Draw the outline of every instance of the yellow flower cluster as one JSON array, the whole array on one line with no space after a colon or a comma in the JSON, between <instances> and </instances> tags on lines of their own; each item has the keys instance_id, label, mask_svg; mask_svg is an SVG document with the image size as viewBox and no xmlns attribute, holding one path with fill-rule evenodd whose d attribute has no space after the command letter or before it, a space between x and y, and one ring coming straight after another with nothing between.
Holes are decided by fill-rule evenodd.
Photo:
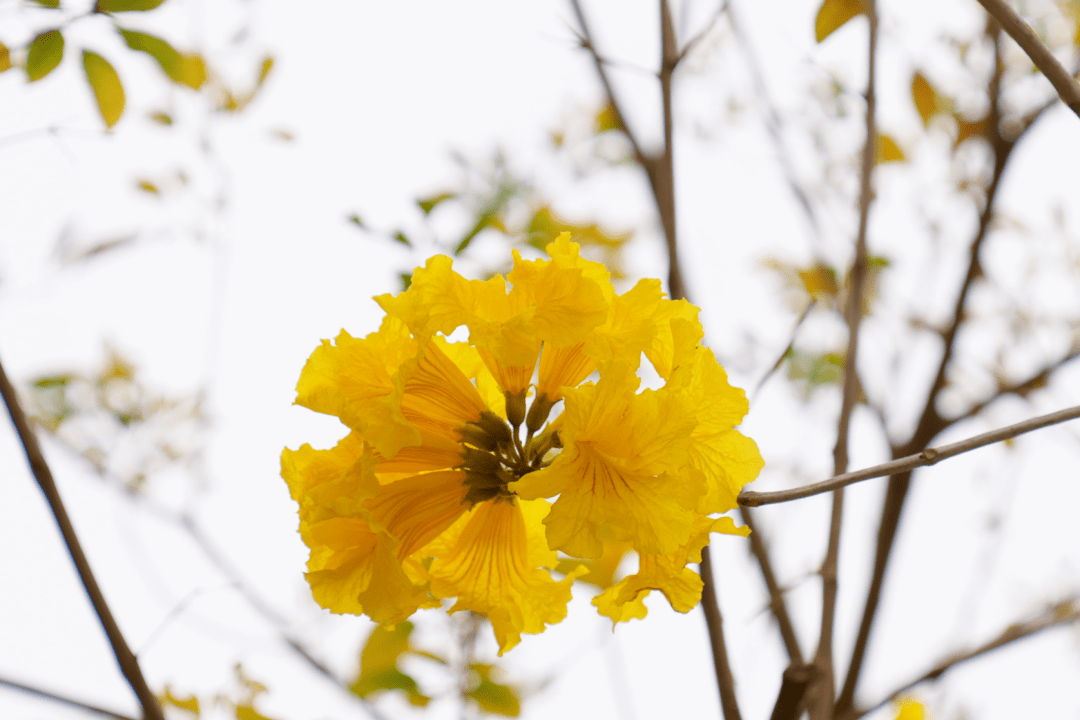
<instances>
[{"instance_id":1,"label":"yellow flower cluster","mask_svg":"<svg viewBox=\"0 0 1080 720\"><path fill-rule=\"evenodd\" d=\"M377 622L399 622L419 609L456 597L451 612L466 608L489 617L502 652L565 617L571 583L584 567L555 580L558 552L577 558L600 558L613 544L637 550L640 569L593 599L600 613L617 622L645 616L644 597L653 589L662 591L675 609L685 613L700 601L702 581L687 565L698 561L711 532L747 533L721 514L736 507L736 494L763 466L755 443L733 429L748 411L744 392L731 386L712 352L700 345L703 334L694 305L665 299L658 280L645 280L618 296L603 265L583 259L565 233L546 248L551 260L525 261L516 253L512 272L486 281L467 280L452 270L450 258L437 255L416 271L407 292L375 298L387 314L379 330L360 340L342 332L333 343L324 340L309 359L298 382L297 404L338 417L352 431L331 450L284 450L281 472L300 507L300 534L311 550L307 576L317 602L336 613L364 613ZM660 389L639 391L642 355L664 381ZM469 331L466 343L446 339L462 326Z\"/></svg>"}]
</instances>

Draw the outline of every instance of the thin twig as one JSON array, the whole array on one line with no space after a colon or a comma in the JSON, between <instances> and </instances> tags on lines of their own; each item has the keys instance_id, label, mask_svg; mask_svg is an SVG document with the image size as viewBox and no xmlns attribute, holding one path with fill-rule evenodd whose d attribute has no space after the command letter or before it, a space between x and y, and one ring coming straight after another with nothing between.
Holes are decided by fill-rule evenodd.
<instances>
[{"instance_id":1,"label":"thin twig","mask_svg":"<svg viewBox=\"0 0 1080 720\"><path fill-rule=\"evenodd\" d=\"M315 657L291 631L290 622L270 606L252 587L218 547L208 538L191 515L170 510L149 501L146 497L132 492L123 481L100 466L92 463L95 472L102 478L114 484L143 509L183 529L211 563L229 580L228 585L236 589L249 605L277 630L281 640L315 670L342 690L369 713L376 720L383 720L384 716L367 700L352 692L348 683ZM86 457L74 446L57 434L51 432L50 436L64 448L86 462Z\"/></svg>"},{"instance_id":2,"label":"thin twig","mask_svg":"<svg viewBox=\"0 0 1080 720\"><path fill-rule=\"evenodd\" d=\"M859 398L860 386L857 369L860 330L868 271L867 235L869 214L872 201L872 176L876 155L876 98L875 91L877 36L878 25L875 0L866 0L863 4L869 23L869 36L867 62L868 76L866 91L865 139L861 162L859 205L859 221L846 311L848 346L844 364L843 393L834 454L834 476L846 472L849 462L848 444L851 418ZM822 582L822 610L819 643L813 662L815 673L811 688L811 720L831 720L834 712L835 676L833 657L833 637L838 589L838 563L843 514L844 493L841 487L834 491L827 549L821 570Z\"/></svg>"},{"instance_id":3,"label":"thin twig","mask_svg":"<svg viewBox=\"0 0 1080 720\"><path fill-rule=\"evenodd\" d=\"M84 587L108 639L121 670L142 706L145 720L164 720L160 706L147 684L134 654L128 646L116 622L98 585L61 499L50 470L31 427L19 403L14 389L0 363L0 391L19 436L32 472L47 500Z\"/></svg>"},{"instance_id":4,"label":"thin twig","mask_svg":"<svg viewBox=\"0 0 1080 720\"><path fill-rule=\"evenodd\" d=\"M704 587L701 601L708 627L716 675L719 688L723 716L725 720L742 720L734 690L734 681L729 664L723 632L723 623L715 588L715 583L708 546L702 549L700 571Z\"/></svg>"},{"instance_id":5,"label":"thin twig","mask_svg":"<svg viewBox=\"0 0 1080 720\"><path fill-rule=\"evenodd\" d=\"M723 0L705 27L699 32L689 39L679 52L677 57L676 64L682 62L693 50L713 29L721 18L729 8L729 0Z\"/></svg>"},{"instance_id":6,"label":"thin twig","mask_svg":"<svg viewBox=\"0 0 1080 720\"><path fill-rule=\"evenodd\" d=\"M759 532L752 512L749 507L741 506L739 510L744 523L750 530L750 550L757 560L767 587L770 599L770 610L777 621L778 627L791 663L795 666L803 665L803 657L794 627L787 610L783 592L776 579L764 540Z\"/></svg>"},{"instance_id":7,"label":"thin twig","mask_svg":"<svg viewBox=\"0 0 1080 720\"><path fill-rule=\"evenodd\" d=\"M967 316L964 312L968 297L976 279L982 275L980 254L994 217L994 204L1007 163L1019 140L1024 136L1026 128L1013 138L1004 138L1001 127L1000 88L1004 67L1001 51L1000 30L992 22L986 31L993 44L995 62L989 79L987 92L989 104L988 137L993 153L994 166L975 236L970 244L967 270L959 289L949 325L942 334L943 353L916 427L907 443L891 448L894 459L918 453L926 449L940 433L949 427L949 422L942 418L937 409L937 401L947 382L947 372L956 348L956 338ZM911 474L909 470L890 477L882 509L870 585L868 589L859 628L844 683L836 702L836 713L841 714L853 707L855 692L868 645L870 633L879 604L887 567L894 546L900 519L910 487Z\"/></svg>"},{"instance_id":8,"label":"thin twig","mask_svg":"<svg viewBox=\"0 0 1080 720\"><path fill-rule=\"evenodd\" d=\"M1053 86L1062 100L1076 115L1080 118L1080 87L1071 75L1042 42L1030 26L1003 0L978 0L988 13L998 21L1002 27L1020 46L1032 61L1043 73Z\"/></svg>"},{"instance_id":9,"label":"thin twig","mask_svg":"<svg viewBox=\"0 0 1080 720\"><path fill-rule=\"evenodd\" d=\"M847 473L822 481L783 491L761 493L745 490L738 497L738 504L751 507L791 501L831 491L867 479L897 475L988 445L1010 439L1029 432L1071 420L1080 417L1080 405L1036 417L1028 420L975 436L962 441L934 448L927 448L919 453L860 470Z\"/></svg>"},{"instance_id":10,"label":"thin twig","mask_svg":"<svg viewBox=\"0 0 1080 720\"><path fill-rule=\"evenodd\" d=\"M876 710L891 701L903 695L919 684L937 679L956 666L991 652L1014 642L1034 635L1048 629L1077 621L1080 617L1080 610L1076 606L1078 596L1075 595L1044 610L1034 618L1011 625L996 638L972 650L956 654L944 660L927 672L894 691L874 706L851 712L840 717L839 720L854 720Z\"/></svg>"},{"instance_id":11,"label":"thin twig","mask_svg":"<svg viewBox=\"0 0 1080 720\"><path fill-rule=\"evenodd\" d=\"M769 380L782 365L789 353L793 350L797 335L799 330L816 304L816 301L811 300L794 325L790 334L790 340L782 353L778 356L776 361L760 380L751 395L750 404L753 405L764 384Z\"/></svg>"},{"instance_id":12,"label":"thin twig","mask_svg":"<svg viewBox=\"0 0 1080 720\"><path fill-rule=\"evenodd\" d=\"M46 700L62 704L82 710L118 720L136 720L129 716L102 708L33 686L0 678L0 685L21 692L36 696Z\"/></svg>"}]
</instances>

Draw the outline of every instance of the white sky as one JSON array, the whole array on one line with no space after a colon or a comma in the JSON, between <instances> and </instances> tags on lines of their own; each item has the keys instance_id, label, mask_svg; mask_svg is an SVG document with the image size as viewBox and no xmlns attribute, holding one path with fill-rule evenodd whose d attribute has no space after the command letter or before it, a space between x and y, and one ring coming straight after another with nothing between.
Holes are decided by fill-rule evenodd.
<instances>
[{"instance_id":1,"label":"white sky","mask_svg":"<svg viewBox=\"0 0 1080 720\"><path fill-rule=\"evenodd\" d=\"M229 3L172 0L147 24L184 47L201 47L237 80L251 77L263 51L277 60L263 95L237 118L208 114L186 91L168 88L149 59L129 56L95 19L72 26L66 59L53 76L29 87L17 68L0 76L0 356L13 380L100 364L105 340L133 359L149 386L178 395L208 383L212 426L206 458L207 487L196 491L172 476L154 486L154 498L171 507L188 507L247 577L341 675L352 672L367 620L329 616L313 606L301 574L306 552L295 533L295 509L278 474L281 447L330 446L343 433L337 422L291 406L298 370L321 338L376 329L380 315L370 296L397 290L397 270L422 261L345 223L354 211L379 230L420 227L413 200L454 183L453 149L481 162L499 145L520 174L534 175L568 213L640 230L629 264L638 275L663 276L666 270L645 182L626 168L605 172L600 182L569 184L571 169L547 158L547 132L595 111L599 97L590 65L572 46L570 10L561 2ZM1017 451L987 450L928 470L910 502L861 686L863 699L877 698L951 650L981 641L1079 584L1075 431L1058 428L1017 443ZM828 204L817 245L784 188L775 152L764 136L730 31L720 31L703 45L679 91L678 185L685 268L712 345L737 384L751 389L786 343L795 317L758 261L765 256L846 261L855 205ZM186 597L189 601L141 658L152 685L208 696L227 688L235 661L270 688L259 709L281 720L363 717L363 713L294 658L180 532L132 505L57 446L45 450L95 569L131 645L139 649ZM547 687L524 704L526 718L719 717L703 617L678 615L654 594L649 618L610 631L580 590L567 619L504 657L511 681ZM873 249L898 261L888 295L936 320L951 303L963 231L973 223L970 208L927 189L953 172L932 159L948 140L926 139L905 91L912 67L933 65L935 82L963 87L963 75L934 42L945 28L971 36L983 22L964 2L884 3L881 124L910 153L915 180L890 167L879 170ZM132 715L138 710L114 664L10 429L0 428L0 676L41 685ZM1078 715L1076 632L1057 631L956 672L956 679L921 693L939 718L1069 717ZM789 133L792 163L804 174L821 173L801 126L808 84L824 86L826 68L858 91L865 25L858 20L820 48L813 45L814 2L736 4L766 70L770 93L796 130ZM1076 118L1056 111L1018 157L1005 189L1004 207L1037 237L1009 234L987 260L1007 269L1021 248L1053 267L1062 250L1049 211L1080 191ZM712 546L744 718L769 717L784 662L762 600L759 577L738 539L721 537ZM827 476L837 399L825 392L804 408L775 382L766 387L744 425L768 461L763 489ZM807 653L814 647L819 585L811 576L825 549L826 499L762 511ZM844 666L857 622L884 481L871 481L849 492L836 647ZM630 67L651 67L658 53L653 2L588 2L602 47ZM113 133L103 136L74 49L81 43L114 59L127 89L127 112ZM954 439L1080 402L1080 380L1073 370L1028 406L1008 401L949 436ZM645 74L629 69L617 75L638 129L657 138L656 97ZM905 348L895 372L867 373L871 393L901 381L920 389L934 348L917 342ZM0 41L16 47L35 34L46 11L0 1ZM885 318L867 324L864 364L887 368L900 327ZM86 718L0 689L0 718ZM65 268L56 257L58 237L77 249L139 232L132 246ZM850 116L821 140L847 164L861 143L859 103L850 101ZM856 423L852 468L885 460L884 441L867 415ZM981 586L989 516L1004 514L997 563ZM416 617L422 644L438 649L449 626L434 612ZM822 317L803 332L807 347L830 347L839 335L836 323ZM912 209L939 213L943 239L934 247ZM132 189L137 177L154 178L167 192L155 199ZM144 118L161 107L175 113L177 125L165 131ZM687 27L699 29L713 6L691 1ZM1072 303L1068 281L1041 301L1046 305ZM247 19L249 39L233 49L226 42ZM391 699L381 706L389 717L407 717L408 709ZM191 185L168 192L176 168L191 176ZM430 717L457 717L455 704L430 707ZM1077 214L1066 204L1066 220L1075 253ZM1052 354L1061 332L1047 334L1040 349ZM961 603L972 590L982 597L974 613ZM1021 298L1038 294L1022 281L1013 289ZM935 263L944 279L924 275L926 262ZM273 139L279 128L295 135L293 143ZM911 413L898 398L889 410Z\"/></svg>"}]
</instances>

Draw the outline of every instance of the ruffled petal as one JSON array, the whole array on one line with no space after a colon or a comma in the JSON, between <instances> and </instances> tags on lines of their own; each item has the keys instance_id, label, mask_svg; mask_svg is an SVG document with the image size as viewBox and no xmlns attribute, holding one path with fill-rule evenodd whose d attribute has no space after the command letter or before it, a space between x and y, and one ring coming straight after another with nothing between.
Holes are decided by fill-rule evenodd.
<instances>
[{"instance_id":1,"label":"ruffled petal","mask_svg":"<svg viewBox=\"0 0 1080 720\"><path fill-rule=\"evenodd\" d=\"M385 456L392 456L400 447L420 443L419 433L402 415L400 407L401 386L394 378L402 363L416 356L418 348L403 324L388 318L379 331L357 340L342 330L334 344L324 340L307 361L298 383L296 403L316 411L334 415L350 428L358 431Z\"/></svg>"},{"instance_id":2,"label":"ruffled petal","mask_svg":"<svg viewBox=\"0 0 1080 720\"><path fill-rule=\"evenodd\" d=\"M400 541L397 558L403 560L433 540L465 513L468 507L464 502L466 488L463 483L466 473L456 470L446 470L407 478L383 487L377 496L366 501L364 507L371 512L371 524L374 528L383 530Z\"/></svg>"},{"instance_id":3,"label":"ruffled petal","mask_svg":"<svg viewBox=\"0 0 1080 720\"><path fill-rule=\"evenodd\" d=\"M541 353L537 389L538 396L542 395L554 402L560 400L563 396L562 388L576 386L586 379L596 368L596 361L584 352L585 342L567 347L556 347L545 344Z\"/></svg>"},{"instance_id":4,"label":"ruffled petal","mask_svg":"<svg viewBox=\"0 0 1080 720\"><path fill-rule=\"evenodd\" d=\"M653 589L662 591L675 611L686 613L697 605L701 598L702 582L698 574L686 567L687 563L699 563L701 559L701 550L709 541L710 532L717 532L746 536L750 529L736 527L730 517L715 518L699 517L695 522L694 531L689 542L675 552L663 555L641 555L638 573L629 576L596 597L593 601L599 613L612 619L614 623L645 617L647 610L643 601Z\"/></svg>"},{"instance_id":5,"label":"ruffled petal","mask_svg":"<svg viewBox=\"0 0 1080 720\"><path fill-rule=\"evenodd\" d=\"M467 609L486 615L490 620L500 647L500 655L518 644L521 633L540 633L549 624L560 622L566 616L566 606L570 598L572 576L556 582L540 565L554 564L553 553L543 545L543 531L540 520L547 511L547 503L510 503L493 501L478 504L471 512L424 551L436 557L430 568L432 594L437 597L458 597L450 612ZM535 557L542 547L541 557Z\"/></svg>"},{"instance_id":6,"label":"ruffled petal","mask_svg":"<svg viewBox=\"0 0 1080 720\"><path fill-rule=\"evenodd\" d=\"M696 425L693 410L681 394L649 391L634 395L639 381L628 366L612 370L596 385L567 390L561 435L565 448L549 467L526 475L508 487L524 499L560 495L546 521L549 546L577 557L598 557L604 549L598 531L607 525L614 539L631 541L640 553L660 554L673 551L687 541L693 520L692 507L705 488L697 474L691 472L687 460L691 432Z\"/></svg>"}]
</instances>

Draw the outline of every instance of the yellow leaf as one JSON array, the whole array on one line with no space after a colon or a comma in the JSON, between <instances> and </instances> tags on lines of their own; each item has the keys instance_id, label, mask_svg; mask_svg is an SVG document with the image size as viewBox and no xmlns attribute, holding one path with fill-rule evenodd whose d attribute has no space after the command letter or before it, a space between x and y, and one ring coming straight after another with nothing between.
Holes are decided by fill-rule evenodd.
<instances>
[{"instance_id":1,"label":"yellow leaf","mask_svg":"<svg viewBox=\"0 0 1080 720\"><path fill-rule=\"evenodd\" d=\"M170 685L166 685L164 693L156 697L161 705L170 705L187 711L199 716L200 712L200 707L198 699L193 695L183 698L173 696Z\"/></svg>"},{"instance_id":2,"label":"yellow leaf","mask_svg":"<svg viewBox=\"0 0 1080 720\"><path fill-rule=\"evenodd\" d=\"M83 50L83 65L89 83L94 92L100 112L106 124L110 128L119 120L125 105L125 96L121 82L114 68L101 56L89 51Z\"/></svg>"},{"instance_id":3,"label":"yellow leaf","mask_svg":"<svg viewBox=\"0 0 1080 720\"><path fill-rule=\"evenodd\" d=\"M875 151L875 163L900 162L905 161L905 156L900 148L893 138L880 132L877 137Z\"/></svg>"},{"instance_id":4,"label":"yellow leaf","mask_svg":"<svg viewBox=\"0 0 1080 720\"><path fill-rule=\"evenodd\" d=\"M854 17L865 12L865 6L862 0L824 0L818 12L815 23L816 40L819 43Z\"/></svg>"},{"instance_id":5,"label":"yellow leaf","mask_svg":"<svg viewBox=\"0 0 1080 720\"><path fill-rule=\"evenodd\" d=\"M261 87L267 78L274 64L274 60L272 56L266 56L263 60L257 82L257 86Z\"/></svg>"},{"instance_id":6,"label":"yellow leaf","mask_svg":"<svg viewBox=\"0 0 1080 720\"><path fill-rule=\"evenodd\" d=\"M510 717L518 717L520 713L520 701L514 687L495 682L492 677L498 669L491 665L480 663L473 663L470 668L478 680L475 687L467 691L465 695L476 701L484 712L502 715Z\"/></svg>"},{"instance_id":7,"label":"yellow leaf","mask_svg":"<svg viewBox=\"0 0 1080 720\"><path fill-rule=\"evenodd\" d=\"M920 703L911 699L905 699L897 704L897 715L895 720L924 720L925 714L925 707Z\"/></svg>"},{"instance_id":8,"label":"yellow leaf","mask_svg":"<svg viewBox=\"0 0 1080 720\"><path fill-rule=\"evenodd\" d=\"M159 188L152 182L146 179L141 179L137 181L137 188L151 194L157 195L161 194Z\"/></svg>"},{"instance_id":9,"label":"yellow leaf","mask_svg":"<svg viewBox=\"0 0 1080 720\"><path fill-rule=\"evenodd\" d=\"M10 54L9 49L2 43L0 43L0 72L3 72L11 67Z\"/></svg>"},{"instance_id":10,"label":"yellow leaf","mask_svg":"<svg viewBox=\"0 0 1080 720\"><path fill-rule=\"evenodd\" d=\"M145 33L119 28L117 28L126 43L131 49L149 54L156 60L161 68L174 82L198 89L203 85L207 77L205 63L199 54L182 54L161 38Z\"/></svg>"},{"instance_id":11,"label":"yellow leaf","mask_svg":"<svg viewBox=\"0 0 1080 720\"><path fill-rule=\"evenodd\" d=\"M835 297L838 292L837 276L834 268L820 262L811 267L798 271L798 275L806 291L812 298L817 299L823 296Z\"/></svg>"},{"instance_id":12,"label":"yellow leaf","mask_svg":"<svg viewBox=\"0 0 1080 720\"><path fill-rule=\"evenodd\" d=\"M958 116L955 116L957 121L957 137L953 147L958 146L967 139L975 137L985 137L991 128L987 118L972 122L965 120Z\"/></svg>"},{"instance_id":13,"label":"yellow leaf","mask_svg":"<svg viewBox=\"0 0 1080 720\"><path fill-rule=\"evenodd\" d=\"M173 124L173 118L167 113L163 111L158 111L150 114L150 118L155 122L162 125L168 126Z\"/></svg>"},{"instance_id":14,"label":"yellow leaf","mask_svg":"<svg viewBox=\"0 0 1080 720\"><path fill-rule=\"evenodd\" d=\"M59 30L52 30L39 34L31 44L27 52L26 65L26 71L31 82L39 80L49 74L61 61L64 48L64 39Z\"/></svg>"},{"instance_id":15,"label":"yellow leaf","mask_svg":"<svg viewBox=\"0 0 1080 720\"><path fill-rule=\"evenodd\" d=\"M621 129L617 116L612 105L608 103L600 110L595 119L596 133L601 133L612 130L617 130Z\"/></svg>"},{"instance_id":16,"label":"yellow leaf","mask_svg":"<svg viewBox=\"0 0 1080 720\"><path fill-rule=\"evenodd\" d=\"M945 108L946 104L940 96L921 73L916 72L913 77L912 84L912 97L917 110L925 126L928 126L931 117Z\"/></svg>"},{"instance_id":17,"label":"yellow leaf","mask_svg":"<svg viewBox=\"0 0 1080 720\"><path fill-rule=\"evenodd\" d=\"M239 705L235 707L235 712L237 720L272 720L255 710L252 705Z\"/></svg>"}]
</instances>

